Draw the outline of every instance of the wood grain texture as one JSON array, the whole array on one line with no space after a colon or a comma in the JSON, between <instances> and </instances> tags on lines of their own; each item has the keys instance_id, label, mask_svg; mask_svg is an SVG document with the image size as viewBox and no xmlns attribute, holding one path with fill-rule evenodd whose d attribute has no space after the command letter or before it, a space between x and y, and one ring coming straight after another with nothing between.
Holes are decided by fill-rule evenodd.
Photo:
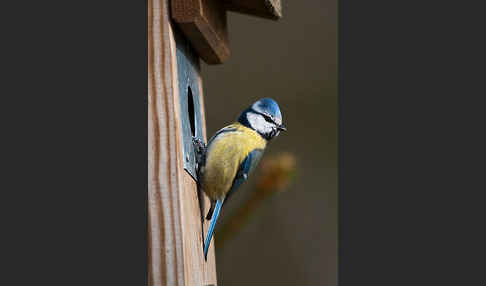
<instances>
[{"instance_id":1,"label":"wood grain texture","mask_svg":"<svg viewBox=\"0 0 486 286\"><path fill-rule=\"evenodd\" d=\"M227 22L227 10L268 19L279 20L282 16L282 6L280 0L171 0L171 14L172 18L180 27L184 34L189 40L202 59L208 64L222 64L229 58L230 52Z\"/></svg>"},{"instance_id":2,"label":"wood grain texture","mask_svg":"<svg viewBox=\"0 0 486 286\"><path fill-rule=\"evenodd\" d=\"M201 285L216 284L216 275L214 251L211 250L206 263L203 256L203 231L201 221L201 204L204 214L209 208L209 201L205 195L198 194L195 181L183 168L182 155L180 113L178 102L176 47L168 14L168 0L148 0L148 149L148 229L149 245L148 249L149 285ZM202 87L200 93L200 101L203 102ZM209 223L204 221L204 229L208 228ZM201 111L204 123L204 110ZM206 131L203 124L204 137ZM201 88L201 82L199 77L199 84Z\"/></svg>"},{"instance_id":3,"label":"wood grain texture","mask_svg":"<svg viewBox=\"0 0 486 286\"><path fill-rule=\"evenodd\" d=\"M282 6L280 0L224 0L226 9L230 11L241 13L268 19L277 20L282 17Z\"/></svg>"},{"instance_id":4,"label":"wood grain texture","mask_svg":"<svg viewBox=\"0 0 486 286\"><path fill-rule=\"evenodd\" d=\"M226 61L230 54L227 26L226 10L224 4L221 0L208 0L204 1L198 0L171 0L171 6L172 18L178 24L185 35L189 40L200 56L207 64L220 64Z\"/></svg>"}]
</instances>

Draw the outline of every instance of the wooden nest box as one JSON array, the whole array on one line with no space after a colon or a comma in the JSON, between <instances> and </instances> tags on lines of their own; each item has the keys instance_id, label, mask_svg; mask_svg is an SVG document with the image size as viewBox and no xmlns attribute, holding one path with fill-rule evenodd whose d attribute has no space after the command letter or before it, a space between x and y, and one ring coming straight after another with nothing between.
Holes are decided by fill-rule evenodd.
<instances>
[{"instance_id":1,"label":"wooden nest box","mask_svg":"<svg viewBox=\"0 0 486 286\"><path fill-rule=\"evenodd\" d=\"M203 194L198 194L194 172L194 151L190 140L194 136L206 141L204 108L199 58L210 64L223 64L230 55L227 24L227 10L275 20L281 18L281 1L275 0L148 0L148 213L148 267L149 285L193 285L198 286L217 285L214 249L214 243L211 244L207 262L203 256L203 239L210 223L202 218L209 208L209 199Z\"/></svg>"}]
</instances>

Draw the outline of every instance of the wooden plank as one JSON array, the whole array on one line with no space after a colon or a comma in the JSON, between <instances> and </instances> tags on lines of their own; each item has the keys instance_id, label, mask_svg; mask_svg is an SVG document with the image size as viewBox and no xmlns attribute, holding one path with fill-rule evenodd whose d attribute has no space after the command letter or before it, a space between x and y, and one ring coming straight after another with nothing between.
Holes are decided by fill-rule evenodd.
<instances>
[{"instance_id":1,"label":"wooden plank","mask_svg":"<svg viewBox=\"0 0 486 286\"><path fill-rule=\"evenodd\" d=\"M216 285L216 273L214 251L210 251L207 263L203 256L203 231L201 223L201 209L195 182L189 174L183 169L182 156L180 114L178 103L176 46L174 40L173 31L168 14L168 0L148 0L148 10L148 116L148 229L149 245L148 249L149 269L148 274L149 285ZM209 205L209 201L206 196L201 195L202 213L207 212ZM203 102L201 87L199 99ZM204 223L204 229L208 228L208 222ZM204 110L200 110L202 115L204 120Z\"/></svg>"},{"instance_id":2,"label":"wooden plank","mask_svg":"<svg viewBox=\"0 0 486 286\"><path fill-rule=\"evenodd\" d=\"M198 53L201 58L208 64L220 64L226 61L230 54L227 26L226 10L224 4L221 0L208 0L204 1L196 0L171 0L171 6L172 18L177 22L181 29Z\"/></svg>"},{"instance_id":3,"label":"wooden plank","mask_svg":"<svg viewBox=\"0 0 486 286\"><path fill-rule=\"evenodd\" d=\"M282 17L282 9L281 0L224 0L226 9L230 11L241 13L268 19L277 20Z\"/></svg>"},{"instance_id":4,"label":"wooden plank","mask_svg":"<svg viewBox=\"0 0 486 286\"><path fill-rule=\"evenodd\" d=\"M225 62L230 56L230 52L227 22L227 10L268 19L277 20L282 17L282 6L280 0L207 0L203 1L199 0L171 0L171 15L200 56L207 64L220 64Z\"/></svg>"}]
</instances>

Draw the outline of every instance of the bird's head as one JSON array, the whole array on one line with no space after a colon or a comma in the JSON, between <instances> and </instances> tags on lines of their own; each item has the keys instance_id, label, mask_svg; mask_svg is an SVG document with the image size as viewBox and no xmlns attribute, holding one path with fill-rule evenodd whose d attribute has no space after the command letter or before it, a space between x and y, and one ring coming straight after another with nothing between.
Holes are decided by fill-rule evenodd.
<instances>
[{"instance_id":1,"label":"bird's head","mask_svg":"<svg viewBox=\"0 0 486 286\"><path fill-rule=\"evenodd\" d=\"M270 98L264 98L259 100L254 103L248 108L240 114L238 121L243 125L252 129L256 131L263 137L268 140L269 140L279 135L280 131L286 131L286 127L282 123L282 116L277 102Z\"/></svg>"}]
</instances>

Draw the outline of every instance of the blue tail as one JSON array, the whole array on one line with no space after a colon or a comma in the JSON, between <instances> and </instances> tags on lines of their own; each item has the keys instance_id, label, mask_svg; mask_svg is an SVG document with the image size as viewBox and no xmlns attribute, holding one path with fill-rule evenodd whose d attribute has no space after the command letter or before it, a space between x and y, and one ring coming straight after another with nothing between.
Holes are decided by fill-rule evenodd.
<instances>
[{"instance_id":1,"label":"blue tail","mask_svg":"<svg viewBox=\"0 0 486 286\"><path fill-rule=\"evenodd\" d=\"M219 213L223 203L223 200L219 199L218 199L216 203L215 207L207 234L206 239L204 245L204 255L206 261L207 259L207 254L211 240L217 220L219 216Z\"/></svg>"}]
</instances>

